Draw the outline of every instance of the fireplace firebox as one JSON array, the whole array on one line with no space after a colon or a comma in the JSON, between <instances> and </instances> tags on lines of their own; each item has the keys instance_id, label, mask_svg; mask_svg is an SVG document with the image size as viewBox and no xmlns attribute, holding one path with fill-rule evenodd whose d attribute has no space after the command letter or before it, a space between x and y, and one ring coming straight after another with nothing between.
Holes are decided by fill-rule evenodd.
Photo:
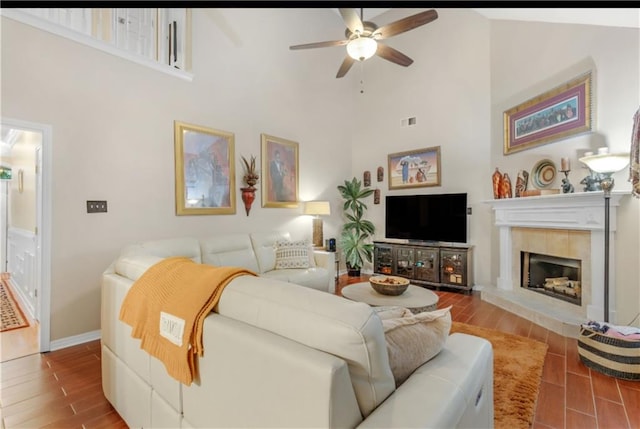
<instances>
[{"instance_id":1,"label":"fireplace firebox","mask_svg":"<svg viewBox=\"0 0 640 429\"><path fill-rule=\"evenodd\" d=\"M581 281L582 277L581 260L522 251L521 254L521 287L536 292L577 305L581 305L582 295Z\"/></svg>"}]
</instances>

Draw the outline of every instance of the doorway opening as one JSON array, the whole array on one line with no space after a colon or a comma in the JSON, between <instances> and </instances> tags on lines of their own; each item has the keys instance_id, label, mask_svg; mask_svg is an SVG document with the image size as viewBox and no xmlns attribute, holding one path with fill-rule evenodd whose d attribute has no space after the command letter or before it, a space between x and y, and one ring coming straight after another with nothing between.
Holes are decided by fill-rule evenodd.
<instances>
[{"instance_id":1,"label":"doorway opening","mask_svg":"<svg viewBox=\"0 0 640 429\"><path fill-rule=\"evenodd\" d=\"M50 347L51 225L51 147L52 137L51 126L8 118L1 118L1 141L0 166L11 171L0 183L0 226L2 239L0 243L0 265L1 279L15 297L18 304L29 320L29 327L0 332L3 353L0 357L2 361L34 353L49 351Z\"/></svg>"}]
</instances>

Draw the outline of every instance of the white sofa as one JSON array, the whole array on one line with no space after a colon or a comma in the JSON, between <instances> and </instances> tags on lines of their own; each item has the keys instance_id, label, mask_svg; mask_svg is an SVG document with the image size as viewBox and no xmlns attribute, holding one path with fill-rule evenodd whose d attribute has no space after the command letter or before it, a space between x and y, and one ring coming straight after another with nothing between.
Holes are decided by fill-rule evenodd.
<instances>
[{"instance_id":1,"label":"white sofa","mask_svg":"<svg viewBox=\"0 0 640 429\"><path fill-rule=\"evenodd\" d=\"M313 250L313 257L314 265L307 268L275 269L276 261L276 254L275 245L278 240L292 240L289 232L274 231L243 234L233 234L208 237L199 239L190 237L185 238L165 239L134 244L127 247L121 252L121 257L126 257L138 255L146 255L164 257L179 255L191 258L196 262L219 266L232 265L247 268L262 276L293 283L327 292L334 293L336 273L335 262L335 253L321 250Z\"/></svg>"},{"instance_id":2,"label":"white sofa","mask_svg":"<svg viewBox=\"0 0 640 429\"><path fill-rule=\"evenodd\" d=\"M368 305L266 276L241 276L231 281L224 290L217 306L204 321L204 356L198 359L199 378L188 387L168 376L162 363L139 348L139 341L131 338L130 327L118 320L119 308L132 283L150 266L169 256L186 255L206 264L205 254L188 253L179 239L172 250L164 242L158 247L149 244L127 249L104 273L102 283L102 381L105 396L130 427L210 428L215 427L301 428L340 427L386 428L431 427L493 427L493 355L490 343L478 337L457 333L450 335L444 348L437 356L421 366L397 389L390 368L382 322ZM243 266L243 252L238 253L238 260L230 250L223 255L218 251L217 262ZM221 237L219 246L233 247L226 237Z\"/></svg>"}]
</instances>

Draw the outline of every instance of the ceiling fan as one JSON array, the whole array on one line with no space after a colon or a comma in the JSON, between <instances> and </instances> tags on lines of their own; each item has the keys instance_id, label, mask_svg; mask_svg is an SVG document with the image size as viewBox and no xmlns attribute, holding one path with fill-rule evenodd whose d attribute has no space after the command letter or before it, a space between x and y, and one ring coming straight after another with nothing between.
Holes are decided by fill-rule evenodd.
<instances>
[{"instance_id":1,"label":"ceiling fan","mask_svg":"<svg viewBox=\"0 0 640 429\"><path fill-rule=\"evenodd\" d=\"M360 8L360 18L353 8L339 8L340 13L347 27L345 31L346 40L328 41L289 46L293 50L338 46L347 46L347 54L338 71L336 78L341 78L348 72L355 61L363 61L375 55L394 63L406 67L413 63L412 59L397 50L379 42L380 41L405 32L434 21L439 16L435 10L426 11L401 19L381 27L372 22L363 20L363 10Z\"/></svg>"}]
</instances>

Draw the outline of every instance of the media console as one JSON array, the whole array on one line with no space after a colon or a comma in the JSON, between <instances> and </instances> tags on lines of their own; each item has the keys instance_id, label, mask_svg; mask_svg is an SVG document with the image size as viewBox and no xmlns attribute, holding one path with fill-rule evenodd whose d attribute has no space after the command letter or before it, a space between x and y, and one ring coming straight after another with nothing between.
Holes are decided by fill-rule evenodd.
<instances>
[{"instance_id":1,"label":"media console","mask_svg":"<svg viewBox=\"0 0 640 429\"><path fill-rule=\"evenodd\" d=\"M465 244L416 243L412 242L401 243L388 241L374 241L374 272L378 274L396 275L410 279L413 284L435 287L437 289L443 287L459 289L469 293L473 286L473 246Z\"/></svg>"}]
</instances>

